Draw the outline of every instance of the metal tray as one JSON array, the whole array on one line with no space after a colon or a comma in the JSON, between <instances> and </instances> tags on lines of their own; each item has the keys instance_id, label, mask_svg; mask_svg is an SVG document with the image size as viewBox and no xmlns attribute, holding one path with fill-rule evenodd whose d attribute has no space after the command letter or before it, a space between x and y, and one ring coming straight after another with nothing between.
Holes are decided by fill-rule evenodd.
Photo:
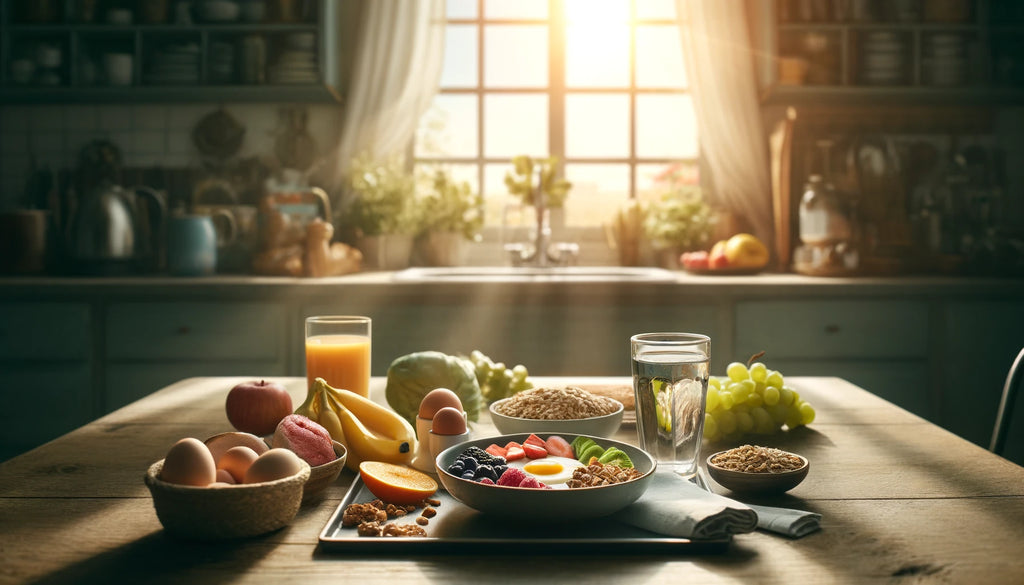
<instances>
[{"instance_id":1,"label":"metal tray","mask_svg":"<svg viewBox=\"0 0 1024 585\"><path fill-rule=\"evenodd\" d=\"M341 527L342 512L349 504L368 502L375 499L357 475L349 490L319 535L319 547L324 552L352 554L444 554L485 553L500 554L524 549L508 546L517 544L530 545L530 554L701 554L725 551L732 539L712 540L694 540L664 536L609 519L599 519L567 524L552 517L550 524L520 523L483 514L461 504L441 488L433 497L441 501L436 514L425 527L428 537L359 537L355 528ZM419 511L388 522L411 523L419 515Z\"/></svg>"}]
</instances>

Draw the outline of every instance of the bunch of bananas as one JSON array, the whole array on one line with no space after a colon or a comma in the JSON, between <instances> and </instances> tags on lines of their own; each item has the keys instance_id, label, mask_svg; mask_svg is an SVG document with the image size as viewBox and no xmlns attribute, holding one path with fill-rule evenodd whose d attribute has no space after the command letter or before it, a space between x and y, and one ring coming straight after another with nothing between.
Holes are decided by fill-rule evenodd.
<instances>
[{"instance_id":1,"label":"bunch of bananas","mask_svg":"<svg viewBox=\"0 0 1024 585\"><path fill-rule=\"evenodd\" d=\"M346 467L357 472L361 461L380 461L398 464L409 464L415 455L417 448L415 431L408 422L394 411L348 390L332 388L323 378L316 378L303 403L294 412L319 423L329 432L333 439L345 445L347 452Z\"/></svg>"}]
</instances>

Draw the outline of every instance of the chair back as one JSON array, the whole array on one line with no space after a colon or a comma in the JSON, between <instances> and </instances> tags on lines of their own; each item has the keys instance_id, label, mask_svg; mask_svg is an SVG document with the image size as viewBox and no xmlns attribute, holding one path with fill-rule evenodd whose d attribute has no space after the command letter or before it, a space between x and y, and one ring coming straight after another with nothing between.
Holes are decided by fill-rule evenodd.
<instances>
[{"instance_id":1,"label":"chair back","mask_svg":"<svg viewBox=\"0 0 1024 585\"><path fill-rule=\"evenodd\" d=\"M1004 455L1007 437L1014 410L1016 399L1024 372L1024 349L1021 349L1013 363L1006 378L995 422L989 450L999 455Z\"/></svg>"}]
</instances>

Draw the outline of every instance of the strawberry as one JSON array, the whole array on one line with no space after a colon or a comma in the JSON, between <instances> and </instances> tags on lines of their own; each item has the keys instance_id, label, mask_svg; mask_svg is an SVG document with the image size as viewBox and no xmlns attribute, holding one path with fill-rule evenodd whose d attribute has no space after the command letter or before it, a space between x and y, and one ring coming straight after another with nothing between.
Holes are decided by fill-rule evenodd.
<instances>
[{"instance_id":1,"label":"strawberry","mask_svg":"<svg viewBox=\"0 0 1024 585\"><path fill-rule=\"evenodd\" d=\"M531 443L525 443L522 447L527 458L536 459L547 457L548 453L545 448Z\"/></svg>"},{"instance_id":2,"label":"strawberry","mask_svg":"<svg viewBox=\"0 0 1024 585\"><path fill-rule=\"evenodd\" d=\"M545 447L545 441L535 434L531 434L524 442L524 446L528 444L533 445L540 447Z\"/></svg>"},{"instance_id":3,"label":"strawberry","mask_svg":"<svg viewBox=\"0 0 1024 585\"><path fill-rule=\"evenodd\" d=\"M505 457L506 461L512 461L524 458L526 454L522 445L513 441L512 441L505 445L506 453Z\"/></svg>"},{"instance_id":4,"label":"strawberry","mask_svg":"<svg viewBox=\"0 0 1024 585\"><path fill-rule=\"evenodd\" d=\"M568 458L575 459L575 454L571 445L563 438L556 435L551 435L545 442L545 448L549 454Z\"/></svg>"},{"instance_id":5,"label":"strawberry","mask_svg":"<svg viewBox=\"0 0 1024 585\"><path fill-rule=\"evenodd\" d=\"M495 444L491 444L484 450L488 453L497 457L506 457L506 449L500 446Z\"/></svg>"}]
</instances>

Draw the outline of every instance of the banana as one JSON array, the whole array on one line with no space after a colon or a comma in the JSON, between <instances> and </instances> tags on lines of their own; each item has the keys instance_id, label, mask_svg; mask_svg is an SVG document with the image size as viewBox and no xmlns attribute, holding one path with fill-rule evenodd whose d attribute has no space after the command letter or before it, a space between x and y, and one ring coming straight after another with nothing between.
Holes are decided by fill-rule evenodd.
<instances>
[{"instance_id":1,"label":"banana","mask_svg":"<svg viewBox=\"0 0 1024 585\"><path fill-rule=\"evenodd\" d=\"M318 420L319 402L318 398L320 393L317 391L317 387L314 383L314 386L308 390L306 398L304 402L299 407L295 409L294 414L298 414L306 417L314 421Z\"/></svg>"},{"instance_id":2,"label":"banana","mask_svg":"<svg viewBox=\"0 0 1024 585\"><path fill-rule=\"evenodd\" d=\"M334 389L319 377L313 386L322 389L327 393L339 404L347 409L361 421L363 425L379 437L404 440L410 443L412 452L416 450L416 435L415 431L408 421L394 411L356 393L343 389Z\"/></svg>"},{"instance_id":3,"label":"banana","mask_svg":"<svg viewBox=\"0 0 1024 585\"><path fill-rule=\"evenodd\" d=\"M320 407L317 422L325 428L330 434L333 439L344 445L348 451L349 447L346 436L338 415L333 409L329 401L329 397L326 393L320 392L316 394L319 398Z\"/></svg>"},{"instance_id":4,"label":"banana","mask_svg":"<svg viewBox=\"0 0 1024 585\"><path fill-rule=\"evenodd\" d=\"M356 472L361 461L381 461L398 464L409 464L415 454L415 443L403 438L380 437L367 428L354 413L339 403L329 394L325 394L330 405L340 420L347 441L348 457L345 465Z\"/></svg>"}]
</instances>

